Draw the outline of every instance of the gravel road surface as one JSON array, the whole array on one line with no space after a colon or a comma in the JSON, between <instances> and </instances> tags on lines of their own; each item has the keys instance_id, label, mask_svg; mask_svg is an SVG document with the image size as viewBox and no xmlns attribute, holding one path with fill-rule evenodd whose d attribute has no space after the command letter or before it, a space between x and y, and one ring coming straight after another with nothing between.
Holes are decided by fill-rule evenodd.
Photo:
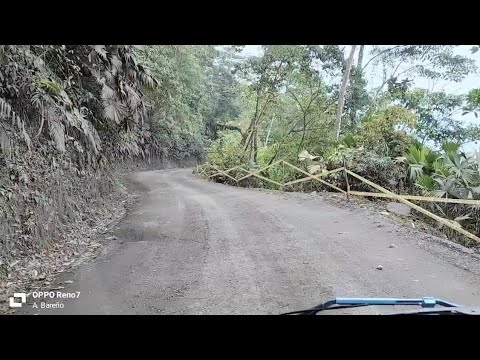
<instances>
[{"instance_id":1,"label":"gravel road surface","mask_svg":"<svg viewBox=\"0 0 480 360\"><path fill-rule=\"evenodd\" d=\"M62 293L80 293L77 299L56 299L45 302L54 308L40 309L41 299L30 299L19 313L38 314L275 314L309 307L337 296L388 297L411 297L434 296L467 305L480 305L480 261L477 255L435 237L404 228L381 213L355 207L337 206L317 195L261 191L232 187L195 178L191 169L137 172L131 176L132 186L142 192L141 198L122 221L115 232L116 240L111 240L97 259L60 276L59 281L69 280ZM370 314L384 311L377 307L349 312ZM39 308L31 308L34 300Z\"/></svg>"}]
</instances>

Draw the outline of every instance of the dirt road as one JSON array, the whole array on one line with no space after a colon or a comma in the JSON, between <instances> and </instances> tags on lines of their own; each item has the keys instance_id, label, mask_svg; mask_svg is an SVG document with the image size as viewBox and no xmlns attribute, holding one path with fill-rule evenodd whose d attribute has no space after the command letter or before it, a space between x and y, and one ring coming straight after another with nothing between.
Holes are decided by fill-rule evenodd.
<instances>
[{"instance_id":1,"label":"dirt road","mask_svg":"<svg viewBox=\"0 0 480 360\"><path fill-rule=\"evenodd\" d=\"M383 215L365 209L337 207L328 203L319 195L274 193L231 187L196 179L186 170L140 172L132 176L136 186L144 192L143 198L120 224L115 234L119 238L93 263L84 265L61 277L74 281L61 292L80 292L79 298L59 300L65 307L47 310L24 307L23 313L56 314L273 314L308 307L337 296L406 297L436 296L467 305L480 305L480 262L476 256L447 245L443 242L401 227ZM381 263L383 270L375 269Z\"/></svg>"}]
</instances>

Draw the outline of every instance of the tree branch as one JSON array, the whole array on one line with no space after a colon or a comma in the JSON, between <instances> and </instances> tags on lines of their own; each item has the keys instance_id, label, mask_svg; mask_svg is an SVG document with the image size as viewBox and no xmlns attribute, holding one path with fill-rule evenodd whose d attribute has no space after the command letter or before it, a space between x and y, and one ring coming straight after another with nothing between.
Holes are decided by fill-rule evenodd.
<instances>
[{"instance_id":1,"label":"tree branch","mask_svg":"<svg viewBox=\"0 0 480 360\"><path fill-rule=\"evenodd\" d=\"M389 78L385 79L381 85L377 90L372 102L375 102L380 92L388 81L393 77L395 76L395 74L400 66L404 61L405 60L401 60L392 73ZM403 72L399 74L399 77L402 73L403 75ZM408 70L410 70L409 68Z\"/></svg>"},{"instance_id":2,"label":"tree branch","mask_svg":"<svg viewBox=\"0 0 480 360\"><path fill-rule=\"evenodd\" d=\"M376 55L375 55L371 58L369 60L362 69L363 70L367 67L372 60L387 52L394 50L396 48L398 48L404 45L398 45L391 48L386 49L382 51Z\"/></svg>"},{"instance_id":3,"label":"tree branch","mask_svg":"<svg viewBox=\"0 0 480 360\"><path fill-rule=\"evenodd\" d=\"M241 134L243 135L242 131L239 127L231 125L225 124L215 123L215 126L223 130L233 130L237 131Z\"/></svg>"},{"instance_id":4,"label":"tree branch","mask_svg":"<svg viewBox=\"0 0 480 360\"><path fill-rule=\"evenodd\" d=\"M304 112L304 111L303 107L300 102L298 98L295 95L289 88L287 91L287 92L291 94L294 99L299 106L302 112L303 114Z\"/></svg>"}]
</instances>

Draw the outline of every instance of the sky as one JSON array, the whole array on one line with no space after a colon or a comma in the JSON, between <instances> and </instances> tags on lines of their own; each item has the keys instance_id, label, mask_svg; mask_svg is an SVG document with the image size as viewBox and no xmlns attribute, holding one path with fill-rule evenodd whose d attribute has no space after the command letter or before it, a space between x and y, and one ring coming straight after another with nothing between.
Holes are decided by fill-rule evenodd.
<instances>
[{"instance_id":1,"label":"sky","mask_svg":"<svg viewBox=\"0 0 480 360\"><path fill-rule=\"evenodd\" d=\"M415 77L413 83L413 87L429 89L432 91L444 91L448 93L457 95L469 93L467 92L474 88L480 88L480 71L474 74L471 74L462 81L457 83L452 81L439 80L434 83L430 79L419 77ZM380 66L373 66L369 65L366 69L365 74L365 78L367 81L367 88L371 90L381 85L383 81L383 74ZM468 56L475 60L480 70L480 52L472 55L470 50L473 45L461 45L454 50L455 54ZM261 45L246 45L241 55L246 56L257 56L261 54ZM471 123L480 124L480 119L475 118L474 114L470 114L463 116L461 112L454 116L454 118L465 123ZM470 152L476 149L480 151L480 145L473 142L464 145L464 150ZM366 45L364 51L364 57L363 64L366 64L370 58L369 51L372 49L372 45ZM350 45L340 45L345 46L344 50L346 54L350 52ZM358 55L358 46L354 58L356 59ZM402 71L401 65L398 72Z\"/></svg>"}]
</instances>

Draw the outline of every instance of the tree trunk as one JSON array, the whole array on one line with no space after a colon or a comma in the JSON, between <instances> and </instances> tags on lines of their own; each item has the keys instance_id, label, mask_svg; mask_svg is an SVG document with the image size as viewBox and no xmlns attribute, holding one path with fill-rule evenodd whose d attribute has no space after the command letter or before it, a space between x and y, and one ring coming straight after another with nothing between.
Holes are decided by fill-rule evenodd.
<instances>
[{"instance_id":1,"label":"tree trunk","mask_svg":"<svg viewBox=\"0 0 480 360\"><path fill-rule=\"evenodd\" d=\"M302 148L304 141L306 133L306 125L307 127L306 120L306 114L304 111L303 116L303 128L301 141L299 145L297 153L298 151L299 153L302 149Z\"/></svg>"},{"instance_id":2,"label":"tree trunk","mask_svg":"<svg viewBox=\"0 0 480 360\"><path fill-rule=\"evenodd\" d=\"M363 57L364 51L364 46L366 45L360 45L359 51L357 64L357 68L360 70L362 70Z\"/></svg>"},{"instance_id":3,"label":"tree trunk","mask_svg":"<svg viewBox=\"0 0 480 360\"><path fill-rule=\"evenodd\" d=\"M268 147L268 142L272 127L275 116L276 115L273 115L271 120L270 125L268 130L267 135L265 142L265 147Z\"/></svg>"},{"instance_id":4,"label":"tree trunk","mask_svg":"<svg viewBox=\"0 0 480 360\"><path fill-rule=\"evenodd\" d=\"M341 120L343 109L345 99L345 95L348 81L355 51L357 45L352 45L349 57L347 62L345 71L343 75L339 96L337 111L336 120L336 138L338 141L340 132L341 124Z\"/></svg>"},{"instance_id":5,"label":"tree trunk","mask_svg":"<svg viewBox=\"0 0 480 360\"><path fill-rule=\"evenodd\" d=\"M258 142L258 127L256 126L253 133L252 132L252 136L254 136L253 141L253 164L256 165L257 163Z\"/></svg>"},{"instance_id":6,"label":"tree trunk","mask_svg":"<svg viewBox=\"0 0 480 360\"><path fill-rule=\"evenodd\" d=\"M254 116L253 116L250 124L245 133L243 134L241 143L242 145L246 144L246 143L251 130L252 132L257 120L257 117L259 108L260 94L259 90L257 90L256 103ZM245 150L246 148L248 146L245 146Z\"/></svg>"}]
</instances>

